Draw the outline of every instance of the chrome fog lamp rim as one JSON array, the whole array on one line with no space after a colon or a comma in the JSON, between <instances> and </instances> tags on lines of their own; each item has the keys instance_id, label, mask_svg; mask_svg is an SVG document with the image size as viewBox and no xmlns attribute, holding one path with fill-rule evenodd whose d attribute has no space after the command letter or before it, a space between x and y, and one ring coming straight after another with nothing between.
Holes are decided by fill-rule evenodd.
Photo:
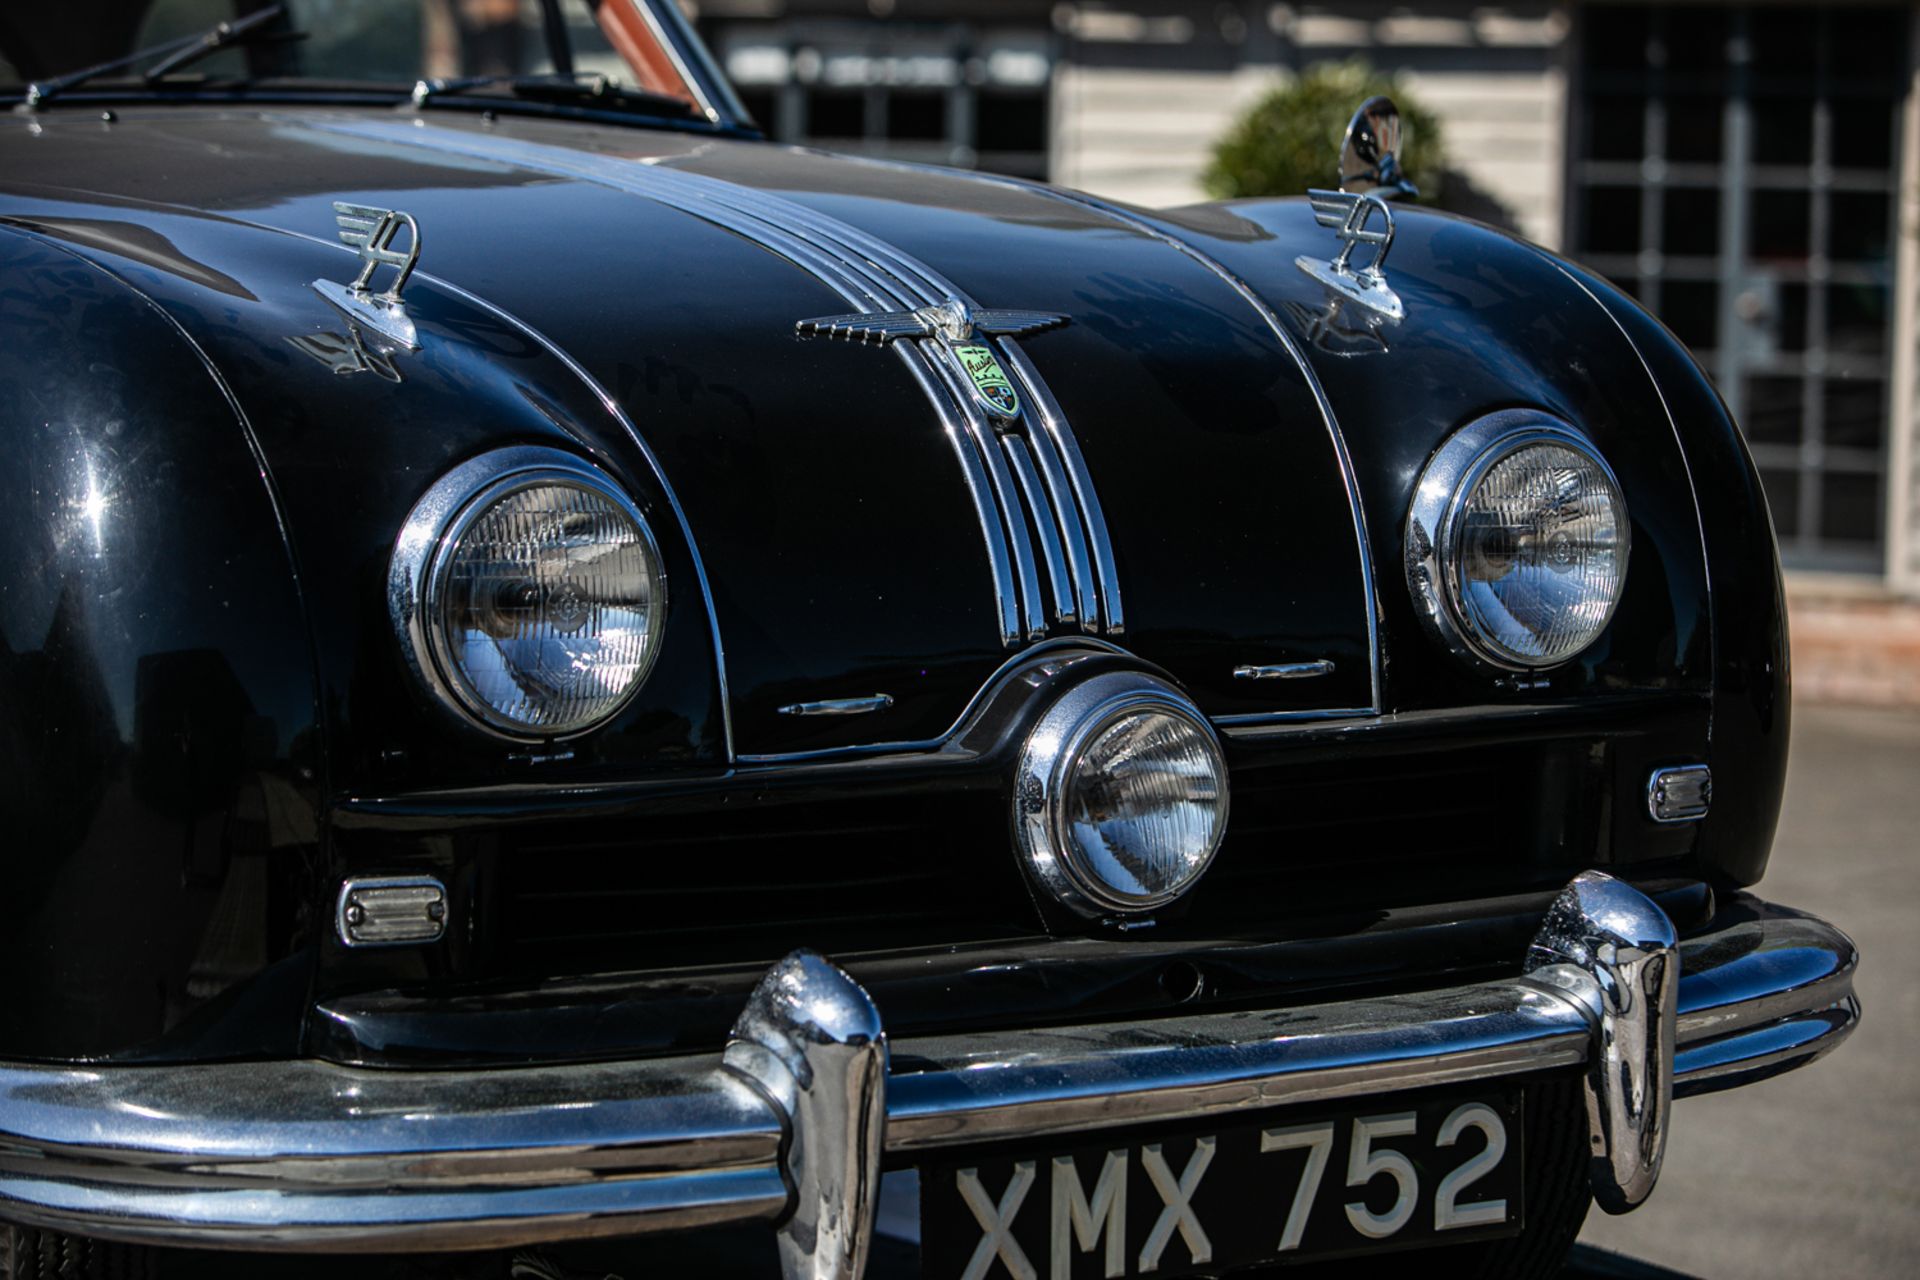
<instances>
[{"instance_id":1,"label":"chrome fog lamp rim","mask_svg":"<svg viewBox=\"0 0 1920 1280\"><path fill-rule=\"evenodd\" d=\"M1490 471L1515 453L1534 445L1556 445L1580 454L1605 477L1618 518L1618 556L1624 566L1630 554L1630 521L1618 477L1590 439L1573 426L1541 410L1510 410L1493 413L1463 426L1444 442L1421 474L1407 517L1404 552L1408 586L1421 621L1435 638L1463 661L1509 672L1530 672L1564 664L1576 655L1537 660L1508 651L1481 634L1462 605L1460 588L1462 515L1477 487ZM1593 634L1596 639L1609 625L1624 593L1616 591Z\"/></svg>"},{"instance_id":2,"label":"chrome fog lamp rim","mask_svg":"<svg viewBox=\"0 0 1920 1280\"><path fill-rule=\"evenodd\" d=\"M1017 848L1031 873L1056 900L1086 918L1137 914L1161 908L1179 899L1199 882L1218 851L1229 817L1230 795L1226 765L1218 734L1197 707L1169 683L1142 673L1116 672L1095 676L1070 689L1050 706L1028 735L1017 767L1013 818ZM1067 826L1067 795L1074 773L1086 749L1123 718L1142 711L1161 713L1185 722L1208 744L1219 789L1219 815L1208 850L1194 869L1182 880L1161 892L1143 895L1120 892L1093 872L1080 854Z\"/></svg>"},{"instance_id":3,"label":"chrome fog lamp rim","mask_svg":"<svg viewBox=\"0 0 1920 1280\"><path fill-rule=\"evenodd\" d=\"M388 576L388 610L408 669L433 695L436 703L471 727L516 744L531 744L575 738L599 727L619 713L645 683L657 659L667 610L666 580L655 535L635 502L613 479L588 462L562 450L538 446L512 446L483 454L455 467L433 484L410 511L395 545ZM463 680L439 630L431 625L455 550L471 525L499 501L519 491L545 484L569 485L589 490L614 503L638 531L657 595L647 623L646 663L623 696L590 722L547 731L501 716Z\"/></svg>"}]
</instances>

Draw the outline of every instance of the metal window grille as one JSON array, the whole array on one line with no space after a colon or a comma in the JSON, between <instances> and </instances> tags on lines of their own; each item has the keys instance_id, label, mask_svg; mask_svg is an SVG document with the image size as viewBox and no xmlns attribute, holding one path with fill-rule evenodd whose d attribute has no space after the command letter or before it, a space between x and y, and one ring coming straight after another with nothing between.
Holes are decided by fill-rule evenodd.
<instances>
[{"instance_id":1,"label":"metal window grille","mask_svg":"<svg viewBox=\"0 0 1920 1280\"><path fill-rule=\"evenodd\" d=\"M1577 13L1567 240L1572 252L1639 298L1695 350L1745 432L1766 488L1785 558L1794 567L1879 571L1886 495L1899 138L1907 72L1909 7L1887 5L1725 5L1589 4Z\"/></svg>"},{"instance_id":2,"label":"metal window grille","mask_svg":"<svg viewBox=\"0 0 1920 1280\"><path fill-rule=\"evenodd\" d=\"M962 166L1033 178L1047 177L1054 37L1045 28L982 28L967 24L797 20L713 22L707 34L746 104L766 131L777 140L908 161Z\"/></svg>"}]
</instances>

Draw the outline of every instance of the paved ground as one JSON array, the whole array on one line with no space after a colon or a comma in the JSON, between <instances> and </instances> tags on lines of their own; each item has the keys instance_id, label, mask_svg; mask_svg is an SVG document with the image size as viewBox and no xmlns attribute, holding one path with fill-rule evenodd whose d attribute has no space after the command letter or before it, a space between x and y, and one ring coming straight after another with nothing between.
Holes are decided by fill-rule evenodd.
<instances>
[{"instance_id":1,"label":"paved ground","mask_svg":"<svg viewBox=\"0 0 1920 1280\"><path fill-rule=\"evenodd\" d=\"M1852 933L1863 955L1858 983L1864 1021L1847 1044L1810 1069L1746 1089L1679 1103L1661 1183L1649 1204L1626 1218L1592 1217L1582 1239L1591 1245L1702 1277L1899 1276L1920 1267L1920 956L1920 713L1798 707L1786 809L1763 895L1831 919Z\"/></svg>"}]
</instances>

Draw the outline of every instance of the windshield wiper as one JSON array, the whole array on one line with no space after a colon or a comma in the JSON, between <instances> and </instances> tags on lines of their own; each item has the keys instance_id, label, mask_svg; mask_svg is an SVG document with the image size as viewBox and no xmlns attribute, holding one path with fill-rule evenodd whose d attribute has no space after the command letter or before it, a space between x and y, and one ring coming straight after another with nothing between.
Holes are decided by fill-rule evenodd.
<instances>
[{"instance_id":1,"label":"windshield wiper","mask_svg":"<svg viewBox=\"0 0 1920 1280\"><path fill-rule=\"evenodd\" d=\"M266 23L285 14L285 4L275 3L237 18L221 22L203 32L143 49L116 59L47 80L30 83L24 103L30 109L38 109L59 94L106 73L125 68L150 58L160 59L141 78L150 85L170 73L226 49L262 38L285 40L304 38L304 33L267 31Z\"/></svg>"},{"instance_id":2,"label":"windshield wiper","mask_svg":"<svg viewBox=\"0 0 1920 1280\"><path fill-rule=\"evenodd\" d=\"M500 90L513 97L572 105L598 107L656 115L685 116L694 114L694 107L682 98L621 86L599 72L584 72L567 74L487 75L448 79L422 79L415 84L410 98L416 107L426 106L435 98L459 95L478 90Z\"/></svg>"}]
</instances>

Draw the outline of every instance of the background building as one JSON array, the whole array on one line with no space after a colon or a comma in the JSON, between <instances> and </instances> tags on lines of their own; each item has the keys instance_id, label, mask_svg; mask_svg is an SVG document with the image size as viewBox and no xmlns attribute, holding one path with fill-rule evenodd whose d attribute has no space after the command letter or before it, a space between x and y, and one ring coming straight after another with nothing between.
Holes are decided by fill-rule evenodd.
<instances>
[{"instance_id":1,"label":"background building","mask_svg":"<svg viewBox=\"0 0 1920 1280\"><path fill-rule=\"evenodd\" d=\"M1393 72L1441 120L1450 160L1449 202L1596 266L1655 310L1700 355L1745 429L1767 488L1802 618L1817 623L1815 601L1839 600L1835 638L1893 625L1914 695L1920 698L1920 615L1862 611L1857 601L1920 596L1920 423L1916 422L1920 229L1920 93L1915 92L1920 3L1576 3L1557 0L1280 3L1258 0L699 0L699 20L761 121L780 139L1043 178L1151 206L1204 199L1198 180L1210 145L1242 109L1282 79L1320 60L1360 58Z\"/></svg>"}]
</instances>

